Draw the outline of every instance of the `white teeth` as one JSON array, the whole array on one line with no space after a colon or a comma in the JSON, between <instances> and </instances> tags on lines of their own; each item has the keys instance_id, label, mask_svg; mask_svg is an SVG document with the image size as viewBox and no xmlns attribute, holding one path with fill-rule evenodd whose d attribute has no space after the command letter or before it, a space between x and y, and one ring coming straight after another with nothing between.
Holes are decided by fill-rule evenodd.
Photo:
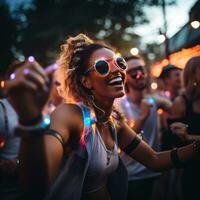
<instances>
[{"instance_id":1,"label":"white teeth","mask_svg":"<svg viewBox=\"0 0 200 200\"><path fill-rule=\"evenodd\" d=\"M116 82L122 81L122 78L121 77L117 77L115 78L110 81L109 80L109 84L112 84Z\"/></svg>"}]
</instances>

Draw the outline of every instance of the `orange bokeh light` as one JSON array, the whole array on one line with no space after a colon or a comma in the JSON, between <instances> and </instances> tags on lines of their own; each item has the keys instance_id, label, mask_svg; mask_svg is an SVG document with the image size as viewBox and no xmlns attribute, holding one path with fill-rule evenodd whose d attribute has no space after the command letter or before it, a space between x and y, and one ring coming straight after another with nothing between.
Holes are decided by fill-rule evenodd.
<instances>
[{"instance_id":1,"label":"orange bokeh light","mask_svg":"<svg viewBox=\"0 0 200 200\"><path fill-rule=\"evenodd\" d=\"M162 108L159 108L157 111L158 114L160 115L164 112Z\"/></svg>"},{"instance_id":2,"label":"orange bokeh light","mask_svg":"<svg viewBox=\"0 0 200 200\"><path fill-rule=\"evenodd\" d=\"M164 66L170 63L182 69L184 69L185 65L190 58L196 56L200 56L200 45L196 45L196 46L187 49L183 49L170 55L169 58L169 60L165 59L164 59L161 61L155 63L151 65L150 70L151 75L155 77L158 77L160 74L162 70L163 66Z\"/></svg>"}]
</instances>

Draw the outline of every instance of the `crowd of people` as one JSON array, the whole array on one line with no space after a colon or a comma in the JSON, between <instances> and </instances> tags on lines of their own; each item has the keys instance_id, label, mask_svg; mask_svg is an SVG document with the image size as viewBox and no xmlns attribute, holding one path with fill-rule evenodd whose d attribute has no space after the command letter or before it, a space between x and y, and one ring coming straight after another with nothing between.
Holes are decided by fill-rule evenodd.
<instances>
[{"instance_id":1,"label":"crowd of people","mask_svg":"<svg viewBox=\"0 0 200 200\"><path fill-rule=\"evenodd\" d=\"M164 66L159 78L163 83L162 91L152 91L148 88L150 80L145 62L142 57L132 56L124 58L118 55L113 47L103 41L95 40L83 34L79 34L73 37L69 37L61 47L61 51L57 61L58 69L49 71L44 69L33 59L28 59L22 63L15 63L4 79L0 81L1 98L0 103L0 196L2 200L21 200L25 199L66 200L159 200L166 199L193 200L199 196L198 183L200 176L200 126L198 122L200 118L200 56L191 58L187 63L183 71L173 65ZM158 115L157 109L162 109L164 114ZM183 86L181 79L183 74Z\"/></svg>"}]
</instances>

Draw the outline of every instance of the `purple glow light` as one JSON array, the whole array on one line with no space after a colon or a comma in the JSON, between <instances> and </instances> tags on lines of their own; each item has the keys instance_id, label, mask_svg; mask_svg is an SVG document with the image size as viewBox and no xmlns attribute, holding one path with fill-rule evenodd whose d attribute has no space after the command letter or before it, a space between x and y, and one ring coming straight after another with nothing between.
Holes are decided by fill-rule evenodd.
<instances>
[{"instance_id":1,"label":"purple glow light","mask_svg":"<svg viewBox=\"0 0 200 200\"><path fill-rule=\"evenodd\" d=\"M35 59L33 56L29 56L28 59L28 61L32 63L33 61L34 63Z\"/></svg>"},{"instance_id":2,"label":"purple glow light","mask_svg":"<svg viewBox=\"0 0 200 200\"><path fill-rule=\"evenodd\" d=\"M23 71L24 76L25 75L29 74L29 69L25 68Z\"/></svg>"},{"instance_id":3,"label":"purple glow light","mask_svg":"<svg viewBox=\"0 0 200 200\"><path fill-rule=\"evenodd\" d=\"M14 80L16 76L13 72L10 76L10 80Z\"/></svg>"},{"instance_id":4,"label":"purple glow light","mask_svg":"<svg viewBox=\"0 0 200 200\"><path fill-rule=\"evenodd\" d=\"M45 68L45 72L48 74L52 73L53 72L58 68L58 64L54 63L55 64L49 65L49 66Z\"/></svg>"}]
</instances>

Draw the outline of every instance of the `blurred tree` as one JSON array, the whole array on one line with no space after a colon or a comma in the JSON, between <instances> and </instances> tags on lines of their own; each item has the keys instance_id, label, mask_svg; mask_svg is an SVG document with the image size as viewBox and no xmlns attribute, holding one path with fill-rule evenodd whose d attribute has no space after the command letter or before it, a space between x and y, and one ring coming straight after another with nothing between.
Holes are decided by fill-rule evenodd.
<instances>
[{"instance_id":1,"label":"blurred tree","mask_svg":"<svg viewBox=\"0 0 200 200\"><path fill-rule=\"evenodd\" d=\"M14 52L16 41L16 21L12 18L8 8L8 5L3 2L5 1L0 0L0 19L1 23L0 34L0 72L1 76L5 71L7 67L14 59Z\"/></svg>"},{"instance_id":2,"label":"blurred tree","mask_svg":"<svg viewBox=\"0 0 200 200\"><path fill-rule=\"evenodd\" d=\"M142 8L145 5L156 5L160 4L159 1L151 0L42 0L44 1L37 0L33 0L29 10L21 8L21 11L26 19L21 30L21 41L19 41L19 49L21 49L25 56L33 55L44 65L53 62L57 53L59 45L61 44L67 35L74 35L80 32L86 33L91 36L101 39L108 40L113 45L123 51L124 50L131 47L137 43L138 43L139 38L131 29L135 24L139 24L147 22L144 14Z\"/></svg>"}]
</instances>

